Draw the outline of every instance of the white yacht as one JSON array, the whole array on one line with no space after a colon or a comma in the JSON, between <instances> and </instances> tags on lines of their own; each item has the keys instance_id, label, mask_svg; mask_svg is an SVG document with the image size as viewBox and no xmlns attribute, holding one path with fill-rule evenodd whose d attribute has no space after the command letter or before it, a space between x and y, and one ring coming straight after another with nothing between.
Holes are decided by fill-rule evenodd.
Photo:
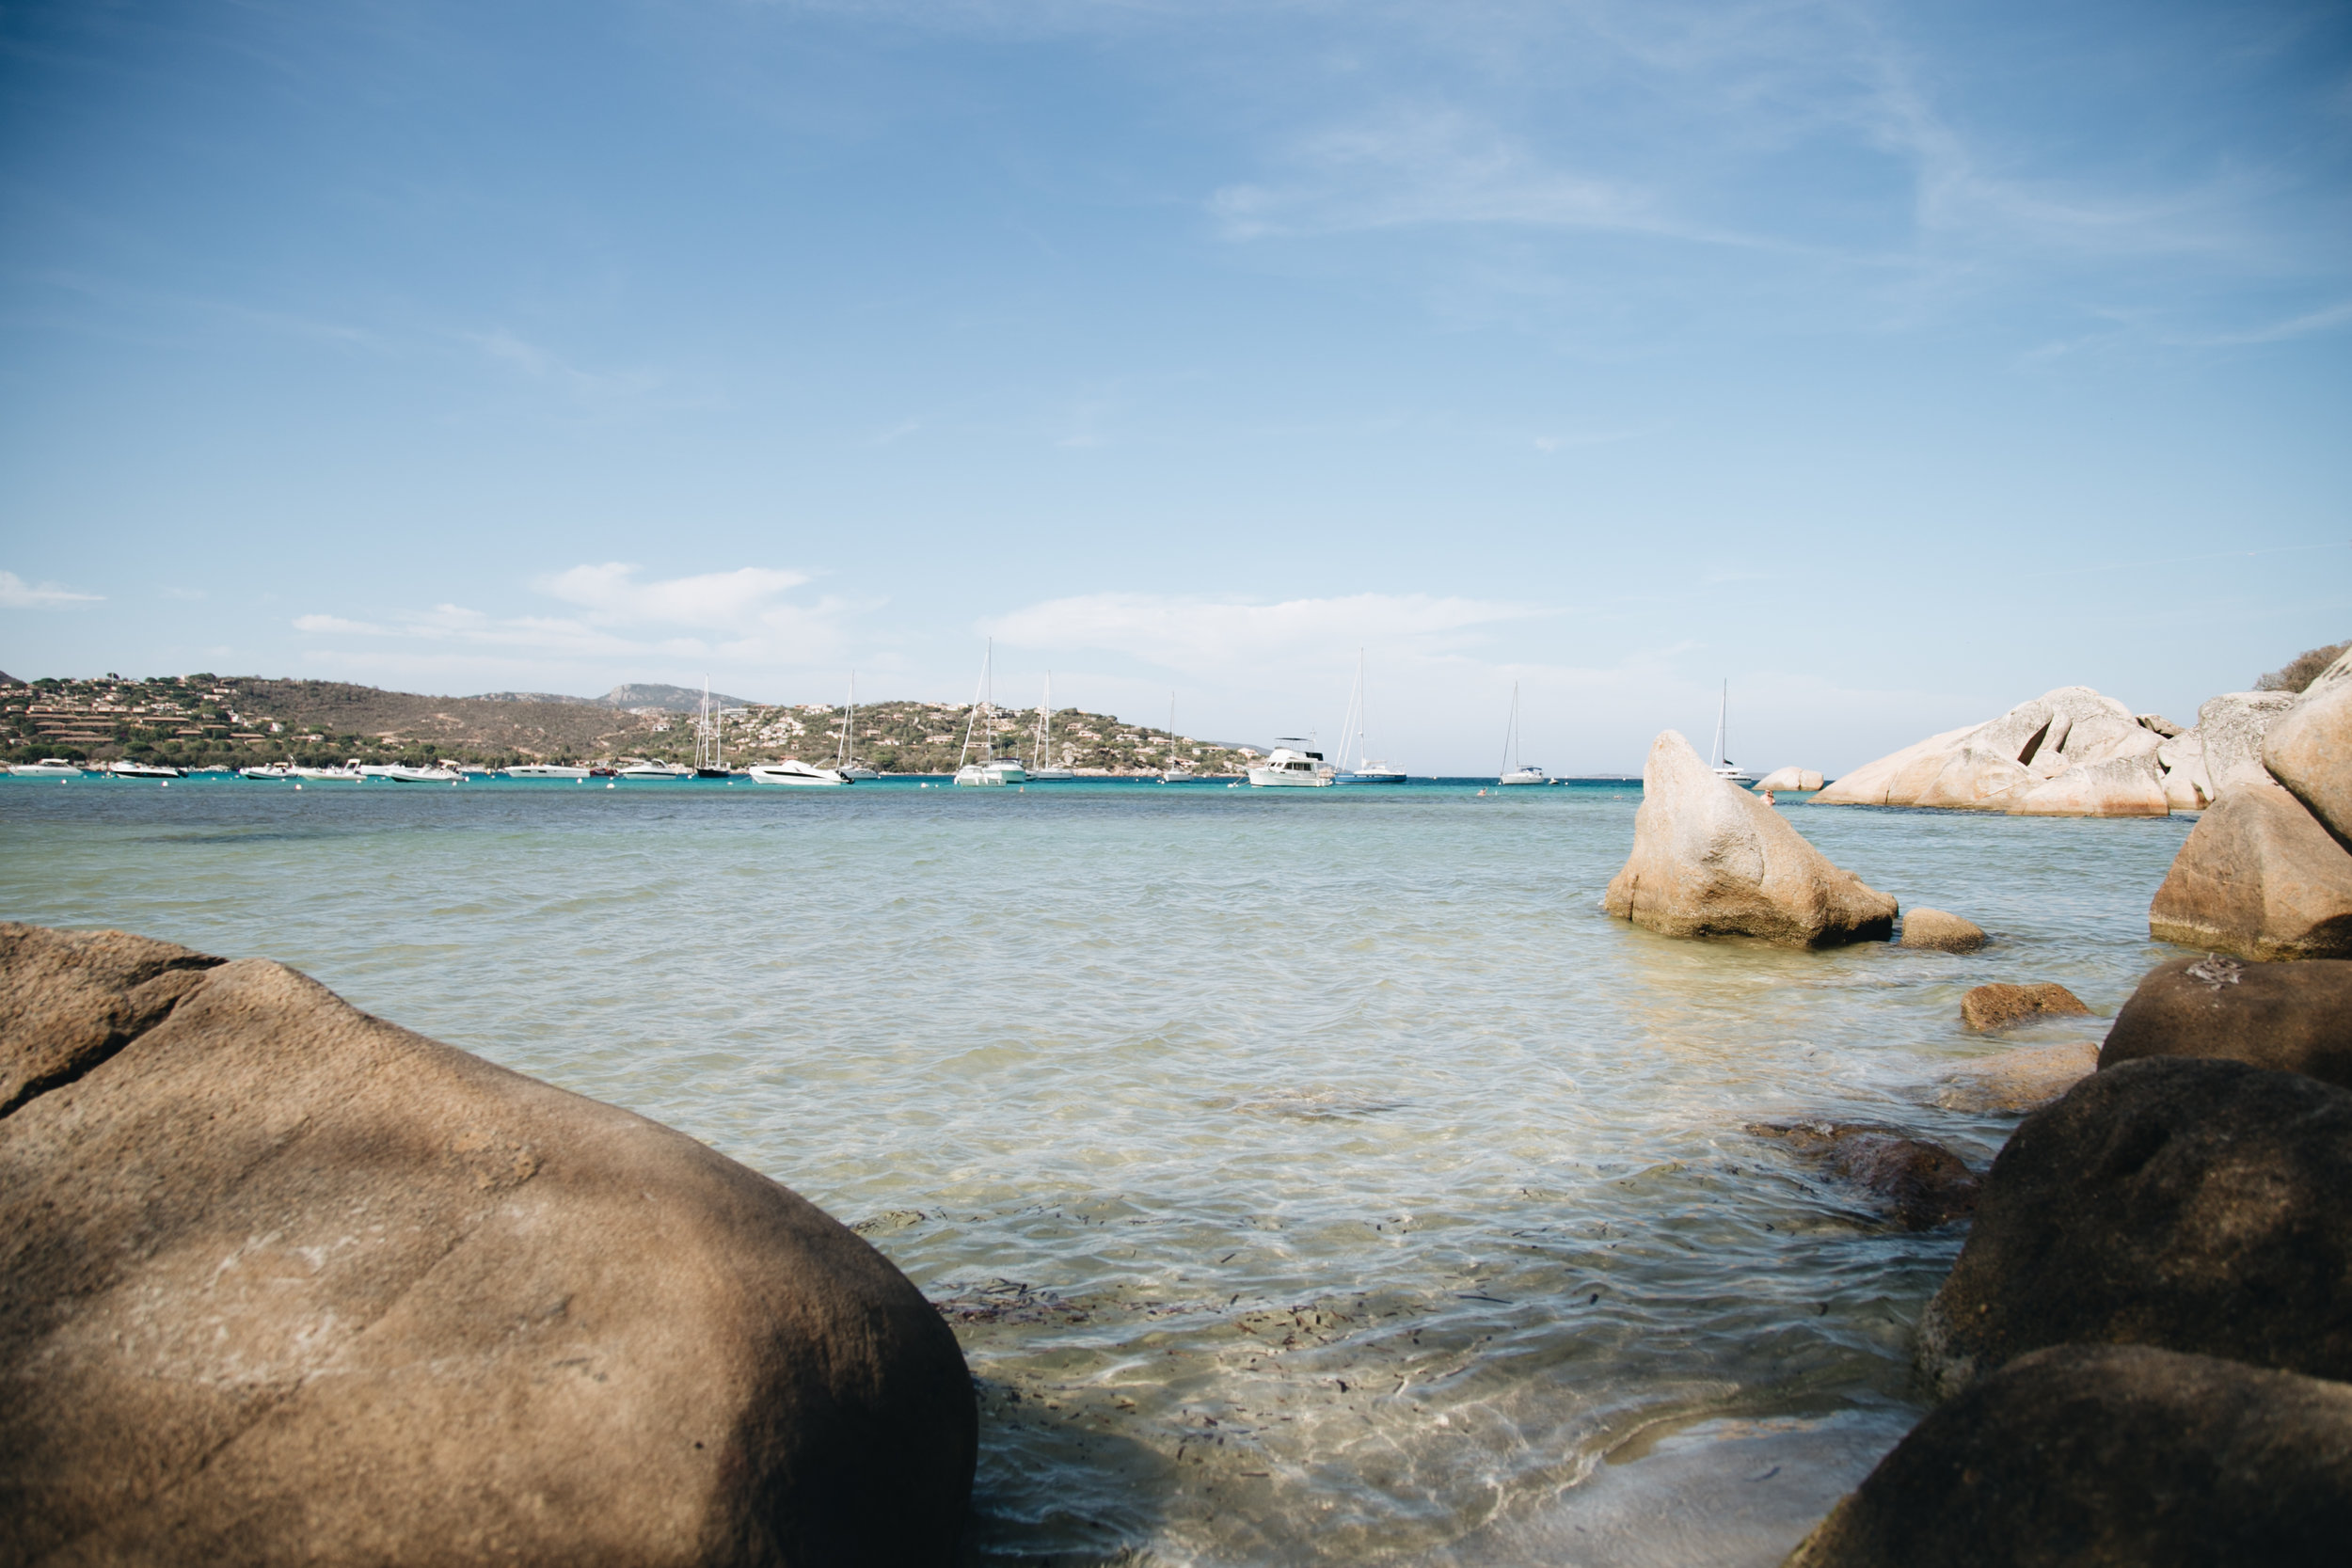
<instances>
[{"instance_id":1,"label":"white yacht","mask_svg":"<svg viewBox=\"0 0 2352 1568\"><path fill-rule=\"evenodd\" d=\"M1401 784L1406 781L1406 771L1386 761L1375 761L1368 757L1367 707L1364 675L1364 651L1359 647L1359 666L1337 751L1340 768L1332 782L1340 785ZM1352 749L1359 759L1353 769L1346 768L1346 758Z\"/></svg>"},{"instance_id":2,"label":"white yacht","mask_svg":"<svg viewBox=\"0 0 2352 1568\"><path fill-rule=\"evenodd\" d=\"M677 763L654 761L640 759L624 759L624 764L617 771L617 778L628 780L674 781L695 777L695 769Z\"/></svg>"},{"instance_id":3,"label":"white yacht","mask_svg":"<svg viewBox=\"0 0 2352 1568\"><path fill-rule=\"evenodd\" d=\"M460 771L447 766L420 767L408 765L385 765L361 768L365 776L401 784L455 784L463 782L464 776Z\"/></svg>"},{"instance_id":4,"label":"white yacht","mask_svg":"<svg viewBox=\"0 0 2352 1568\"><path fill-rule=\"evenodd\" d=\"M185 776L183 769L173 766L123 760L110 764L105 771L114 777L138 779L178 779Z\"/></svg>"},{"instance_id":5,"label":"white yacht","mask_svg":"<svg viewBox=\"0 0 2352 1568\"><path fill-rule=\"evenodd\" d=\"M292 768L283 763L241 768L237 770L238 776L244 779L259 782L287 782L294 776Z\"/></svg>"},{"instance_id":6,"label":"white yacht","mask_svg":"<svg viewBox=\"0 0 2352 1568\"><path fill-rule=\"evenodd\" d=\"M1026 778L1035 781L1056 781L1075 779L1074 769L1051 763L1051 723L1053 709L1050 671L1048 670L1033 739L1035 764L1026 769Z\"/></svg>"},{"instance_id":7,"label":"white yacht","mask_svg":"<svg viewBox=\"0 0 2352 1568\"><path fill-rule=\"evenodd\" d=\"M1742 769L1724 756L1727 715L1727 678L1724 684L1715 735L1711 770L1716 776L1741 787L1753 786L1757 781L1756 775Z\"/></svg>"},{"instance_id":8,"label":"white yacht","mask_svg":"<svg viewBox=\"0 0 2352 1568\"><path fill-rule=\"evenodd\" d=\"M753 784L795 786L842 786L852 783L851 779L839 769L820 768L793 759L786 759L775 763L754 765L748 770L748 778Z\"/></svg>"},{"instance_id":9,"label":"white yacht","mask_svg":"<svg viewBox=\"0 0 2352 1568\"><path fill-rule=\"evenodd\" d=\"M953 783L960 786L997 786L1026 782L1027 772L1016 758L998 758L993 755L993 718L992 672L993 638L987 645L979 682ZM977 757L966 762L977 737L978 748Z\"/></svg>"},{"instance_id":10,"label":"white yacht","mask_svg":"<svg viewBox=\"0 0 2352 1568\"><path fill-rule=\"evenodd\" d=\"M1301 737L1278 737L1278 742L1263 764L1248 768L1248 781L1252 787L1327 787L1332 784L1335 770L1326 765L1320 752L1303 749L1311 743Z\"/></svg>"},{"instance_id":11,"label":"white yacht","mask_svg":"<svg viewBox=\"0 0 2352 1568\"><path fill-rule=\"evenodd\" d=\"M41 758L38 762L10 765L7 770L11 776L27 777L77 778L82 776L83 768L65 758Z\"/></svg>"},{"instance_id":12,"label":"white yacht","mask_svg":"<svg viewBox=\"0 0 2352 1568\"><path fill-rule=\"evenodd\" d=\"M514 764L501 770L504 777L516 780L544 779L585 781L590 775L590 770L584 766L563 765L543 763Z\"/></svg>"},{"instance_id":13,"label":"white yacht","mask_svg":"<svg viewBox=\"0 0 2352 1568\"><path fill-rule=\"evenodd\" d=\"M1540 766L1524 763L1519 756L1520 724L1519 688L1515 681L1506 736L1503 762L1497 785L1538 785L1551 783L1549 777Z\"/></svg>"},{"instance_id":14,"label":"white yacht","mask_svg":"<svg viewBox=\"0 0 2352 1568\"><path fill-rule=\"evenodd\" d=\"M294 767L288 770L295 780L310 782L361 782L364 776L358 762L355 759L339 768Z\"/></svg>"}]
</instances>

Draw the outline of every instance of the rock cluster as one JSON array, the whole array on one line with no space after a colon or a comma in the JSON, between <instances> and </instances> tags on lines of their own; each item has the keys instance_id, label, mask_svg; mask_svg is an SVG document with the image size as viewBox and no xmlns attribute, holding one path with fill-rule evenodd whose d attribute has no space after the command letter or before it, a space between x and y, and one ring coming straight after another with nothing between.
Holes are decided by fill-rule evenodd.
<instances>
[{"instance_id":1,"label":"rock cluster","mask_svg":"<svg viewBox=\"0 0 2352 1568\"><path fill-rule=\"evenodd\" d=\"M2339 659L2304 692L2244 694L2266 700L2259 734L2244 713L2213 730L2204 756L2220 794L2184 844L2150 908L2150 930L2156 939L2224 951L2258 960L2352 957L2352 653Z\"/></svg>"},{"instance_id":2,"label":"rock cluster","mask_svg":"<svg viewBox=\"0 0 2352 1568\"><path fill-rule=\"evenodd\" d=\"M1841 776L1815 798L1815 803L1931 807L2048 816L2165 816L2170 810L2161 750L2184 743L2164 734L2179 728L2155 715L2135 716L2124 705L2084 686L2056 689L1984 723L1935 736Z\"/></svg>"},{"instance_id":3,"label":"rock cluster","mask_svg":"<svg viewBox=\"0 0 2352 1568\"><path fill-rule=\"evenodd\" d=\"M1984 1180L1972 1231L1951 1274L1922 1315L1917 1344L1921 1374L1946 1402L1899 1444L1788 1560L1804 1568L1901 1568L1996 1560L2075 1564L2334 1563L2352 1536L2352 1088L2344 1087L2352 963L2255 965L2213 955L2167 964L2149 974L2115 1021L2097 1072L2018 1126Z\"/></svg>"},{"instance_id":4,"label":"rock cluster","mask_svg":"<svg viewBox=\"0 0 2352 1568\"><path fill-rule=\"evenodd\" d=\"M1605 891L1604 907L1609 914L1670 936L1746 935L1789 945L1816 947L1890 937L1898 902L1829 862L1764 801L1714 773L1680 734L1668 730L1658 736L1645 763L1643 800L1636 813L1634 843L1629 860Z\"/></svg>"},{"instance_id":5,"label":"rock cluster","mask_svg":"<svg viewBox=\"0 0 2352 1568\"><path fill-rule=\"evenodd\" d=\"M358 1012L307 977L272 962L223 960L138 937L0 927L0 1450L8 1457L0 1560L945 1564L954 1559L973 1474L977 1422L969 1375L950 1331L913 1285L866 1243L791 1192L673 1130L528 1079Z\"/></svg>"}]
</instances>

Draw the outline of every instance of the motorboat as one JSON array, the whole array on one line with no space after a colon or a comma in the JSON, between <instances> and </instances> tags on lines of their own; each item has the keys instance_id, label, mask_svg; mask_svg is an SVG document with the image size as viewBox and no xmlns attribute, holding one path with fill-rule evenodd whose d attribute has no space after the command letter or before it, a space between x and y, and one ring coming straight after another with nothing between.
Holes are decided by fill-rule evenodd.
<instances>
[{"instance_id":1,"label":"motorboat","mask_svg":"<svg viewBox=\"0 0 2352 1568\"><path fill-rule=\"evenodd\" d=\"M36 762L10 765L7 770L13 777L79 778L84 770L77 765L65 758L41 758Z\"/></svg>"},{"instance_id":2,"label":"motorboat","mask_svg":"<svg viewBox=\"0 0 2352 1568\"><path fill-rule=\"evenodd\" d=\"M696 775L693 768L678 763L630 759L618 769L615 775L619 779L647 781L670 781L691 779Z\"/></svg>"},{"instance_id":3,"label":"motorboat","mask_svg":"<svg viewBox=\"0 0 2352 1568\"><path fill-rule=\"evenodd\" d=\"M1311 743L1300 737L1279 737L1263 763L1248 768L1248 781L1252 787L1328 787L1337 771L1325 763L1321 752L1303 749Z\"/></svg>"},{"instance_id":4,"label":"motorboat","mask_svg":"<svg viewBox=\"0 0 2352 1568\"><path fill-rule=\"evenodd\" d=\"M1333 783L1340 785L1401 784L1407 781L1407 774L1404 769L1387 762L1367 759L1359 763L1356 768L1335 774Z\"/></svg>"},{"instance_id":5,"label":"motorboat","mask_svg":"<svg viewBox=\"0 0 2352 1568\"><path fill-rule=\"evenodd\" d=\"M1714 740L1713 756L1710 770L1716 776L1743 788L1753 786L1757 781L1757 776L1741 768L1725 757L1727 705L1727 678L1724 683Z\"/></svg>"},{"instance_id":6,"label":"motorboat","mask_svg":"<svg viewBox=\"0 0 2352 1568\"><path fill-rule=\"evenodd\" d=\"M1029 776L1026 769L1014 758L991 758L960 767L953 778L954 784L969 786L1001 786L1006 784L1025 783Z\"/></svg>"},{"instance_id":7,"label":"motorboat","mask_svg":"<svg viewBox=\"0 0 2352 1568\"><path fill-rule=\"evenodd\" d=\"M586 767L540 763L513 765L501 770L505 778L519 780L538 779L570 780L584 781L590 777L590 769Z\"/></svg>"},{"instance_id":8,"label":"motorboat","mask_svg":"<svg viewBox=\"0 0 2352 1568\"><path fill-rule=\"evenodd\" d=\"M339 768L294 767L288 770L294 780L308 782L360 782L365 778L357 760Z\"/></svg>"},{"instance_id":9,"label":"motorboat","mask_svg":"<svg viewBox=\"0 0 2352 1568\"><path fill-rule=\"evenodd\" d=\"M112 777L136 779L177 779L185 777L184 769L173 766L124 760L110 764L106 770Z\"/></svg>"},{"instance_id":10,"label":"motorboat","mask_svg":"<svg viewBox=\"0 0 2352 1568\"><path fill-rule=\"evenodd\" d=\"M293 769L286 764L272 764L241 768L236 772L240 778L259 782L287 782L294 777Z\"/></svg>"},{"instance_id":11,"label":"motorboat","mask_svg":"<svg viewBox=\"0 0 2352 1568\"><path fill-rule=\"evenodd\" d=\"M455 784L464 782L464 773L447 766L420 767L408 765L385 765L361 770L367 775L400 784Z\"/></svg>"},{"instance_id":12,"label":"motorboat","mask_svg":"<svg viewBox=\"0 0 2352 1568\"><path fill-rule=\"evenodd\" d=\"M794 759L786 759L775 763L754 765L748 770L748 778L753 784L780 785L822 787L846 785L853 782L839 769L820 768Z\"/></svg>"},{"instance_id":13,"label":"motorboat","mask_svg":"<svg viewBox=\"0 0 2352 1568\"><path fill-rule=\"evenodd\" d=\"M1520 728L1519 687L1515 681L1506 735L1503 759L1498 779L1498 786L1521 785L1539 785L1550 783L1549 777L1540 766L1525 763L1519 758Z\"/></svg>"},{"instance_id":14,"label":"motorboat","mask_svg":"<svg viewBox=\"0 0 2352 1568\"><path fill-rule=\"evenodd\" d=\"M987 645L980 677L967 723L967 730L953 780L954 785L991 787L1025 783L1029 775L1016 757L997 758L993 753L994 714L992 679L993 638ZM976 741L979 750L977 756L968 761Z\"/></svg>"}]
</instances>

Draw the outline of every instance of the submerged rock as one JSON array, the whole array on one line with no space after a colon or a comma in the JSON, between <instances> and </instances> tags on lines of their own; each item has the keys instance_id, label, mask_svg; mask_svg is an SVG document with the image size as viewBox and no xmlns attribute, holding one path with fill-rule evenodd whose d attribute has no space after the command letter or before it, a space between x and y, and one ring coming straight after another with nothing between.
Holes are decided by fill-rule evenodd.
<instances>
[{"instance_id":1,"label":"submerged rock","mask_svg":"<svg viewBox=\"0 0 2352 1568\"><path fill-rule=\"evenodd\" d=\"M2320 959L2277 964L2247 963L2222 954L2169 961L2148 973L2119 1012L2098 1057L2100 1068L2155 1055L2222 1058L2308 1075L2352 1089L2352 960Z\"/></svg>"},{"instance_id":2,"label":"submerged rock","mask_svg":"<svg viewBox=\"0 0 2352 1568\"><path fill-rule=\"evenodd\" d=\"M2352 957L2352 858L2302 802L2265 775L2258 780L2242 780L2219 798L2185 841L2150 907L2150 932L2157 940L2224 951L2264 962L2296 958Z\"/></svg>"},{"instance_id":3,"label":"submerged rock","mask_svg":"<svg viewBox=\"0 0 2352 1568\"><path fill-rule=\"evenodd\" d=\"M1788 1559L1788 1568L1979 1568L1984 1564L2042 1564L2073 1568L2204 1568L2215 1563L2320 1568L2341 1562L2352 1535L2352 1386L2144 1347L2061 1345L2025 1355L1929 1415Z\"/></svg>"},{"instance_id":4,"label":"submerged rock","mask_svg":"<svg viewBox=\"0 0 2352 1568\"><path fill-rule=\"evenodd\" d=\"M2026 1117L2000 1152L1985 1180L1973 1228L1954 1269L1921 1317L1917 1348L1922 1373L1946 1397L2029 1351L2066 1342L2144 1344L2341 1380L2352 1375L2352 1093L2301 1075L2214 1059L2131 1061L2092 1074L2054 1105Z\"/></svg>"},{"instance_id":5,"label":"submerged rock","mask_svg":"<svg viewBox=\"0 0 2352 1568\"><path fill-rule=\"evenodd\" d=\"M673 1130L541 1084L358 1012L307 977L273 962L221 960L119 933L78 935L0 926L0 1057L17 1088L0 1134L0 1446L8 1458L0 1559L152 1562L947 1563L964 1518L977 1443L972 1386L952 1335L918 1291L880 1254L793 1193Z\"/></svg>"},{"instance_id":6,"label":"submerged rock","mask_svg":"<svg viewBox=\"0 0 2352 1568\"><path fill-rule=\"evenodd\" d=\"M2299 800L2340 843L2352 847L2352 677L2315 685L2265 733L2262 759L2270 775ZM2352 654L2329 670L2352 666Z\"/></svg>"},{"instance_id":7,"label":"submerged rock","mask_svg":"<svg viewBox=\"0 0 2352 1568\"><path fill-rule=\"evenodd\" d=\"M1964 1027L1977 1032L1994 1032L2045 1018L2091 1016L2090 1008L2063 986L2048 982L2030 985L1994 983L1972 988L1962 999L1962 1017Z\"/></svg>"},{"instance_id":8,"label":"submerged rock","mask_svg":"<svg viewBox=\"0 0 2352 1568\"><path fill-rule=\"evenodd\" d=\"M1979 1180L1956 1153L1938 1144L1908 1136L1896 1129L1875 1125L1802 1121L1751 1124L1748 1132L1780 1140L1799 1153L1819 1162L1831 1178L1859 1189L1899 1224L1912 1230L1929 1229L1975 1212Z\"/></svg>"},{"instance_id":9,"label":"submerged rock","mask_svg":"<svg viewBox=\"0 0 2352 1568\"><path fill-rule=\"evenodd\" d=\"M2039 1047L2017 1048L1969 1063L1947 1074L1936 1090L1933 1101L1941 1108L1977 1113L2023 1114L2052 1103L2098 1068L2100 1047L2085 1039Z\"/></svg>"},{"instance_id":10,"label":"submerged rock","mask_svg":"<svg viewBox=\"0 0 2352 1568\"><path fill-rule=\"evenodd\" d=\"M1981 927L1960 916L1925 907L1916 907L1902 916L1900 946L1932 949L1957 953L1973 952L1982 947L1987 936Z\"/></svg>"},{"instance_id":11,"label":"submerged rock","mask_svg":"<svg viewBox=\"0 0 2352 1568\"><path fill-rule=\"evenodd\" d=\"M1829 862L1765 802L1714 773L1678 732L1661 732L1647 757L1631 855L1607 889L1603 906L1609 913L1670 936L1747 935L1790 945L1819 947L1889 937L1898 903Z\"/></svg>"}]
</instances>

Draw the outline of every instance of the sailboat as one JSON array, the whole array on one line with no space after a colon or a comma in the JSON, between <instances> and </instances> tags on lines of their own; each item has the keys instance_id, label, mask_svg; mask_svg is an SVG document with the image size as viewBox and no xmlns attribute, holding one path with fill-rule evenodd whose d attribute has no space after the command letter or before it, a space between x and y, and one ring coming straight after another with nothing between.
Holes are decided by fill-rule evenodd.
<instances>
[{"instance_id":1,"label":"sailboat","mask_svg":"<svg viewBox=\"0 0 2352 1568\"><path fill-rule=\"evenodd\" d=\"M733 776L723 762L722 729L724 707L714 708L707 675L694 729L695 735L695 756L691 776L706 779L725 779Z\"/></svg>"},{"instance_id":2,"label":"sailboat","mask_svg":"<svg viewBox=\"0 0 2352 1568\"><path fill-rule=\"evenodd\" d=\"M953 783L961 786L996 786L1025 782L1027 775L1016 758L995 758L993 753L993 639L987 643L981 673ZM978 755L971 759L975 738L978 740Z\"/></svg>"},{"instance_id":3,"label":"sailboat","mask_svg":"<svg viewBox=\"0 0 2352 1568\"><path fill-rule=\"evenodd\" d=\"M1046 673L1044 689L1033 738L1034 764L1025 770L1030 781L1073 779L1077 776L1072 768L1053 764L1051 760L1051 723L1053 712L1050 669Z\"/></svg>"},{"instance_id":4,"label":"sailboat","mask_svg":"<svg viewBox=\"0 0 2352 1568\"><path fill-rule=\"evenodd\" d=\"M1359 648L1359 666L1335 754L1342 768L1333 779L1335 785L1404 784L1407 778L1404 770L1388 762L1368 759L1368 744L1363 649ZM1353 771L1346 769L1345 763L1352 745L1359 761Z\"/></svg>"},{"instance_id":5,"label":"sailboat","mask_svg":"<svg viewBox=\"0 0 2352 1568\"><path fill-rule=\"evenodd\" d=\"M1756 776L1740 768L1725 756L1727 707L1727 677L1724 685L1714 739L1711 771L1717 776L1742 787L1751 786L1756 782Z\"/></svg>"},{"instance_id":6,"label":"sailboat","mask_svg":"<svg viewBox=\"0 0 2352 1568\"><path fill-rule=\"evenodd\" d=\"M831 770L841 778L853 781L877 779L880 775L876 770L857 763L851 753L855 707L854 693L854 671L850 673L848 695L836 760Z\"/></svg>"},{"instance_id":7,"label":"sailboat","mask_svg":"<svg viewBox=\"0 0 2352 1568\"><path fill-rule=\"evenodd\" d=\"M1498 780L1498 785L1539 785L1551 782L1541 766L1523 763L1519 758L1520 722L1519 687L1515 681L1507 730L1502 768Z\"/></svg>"}]
</instances>

